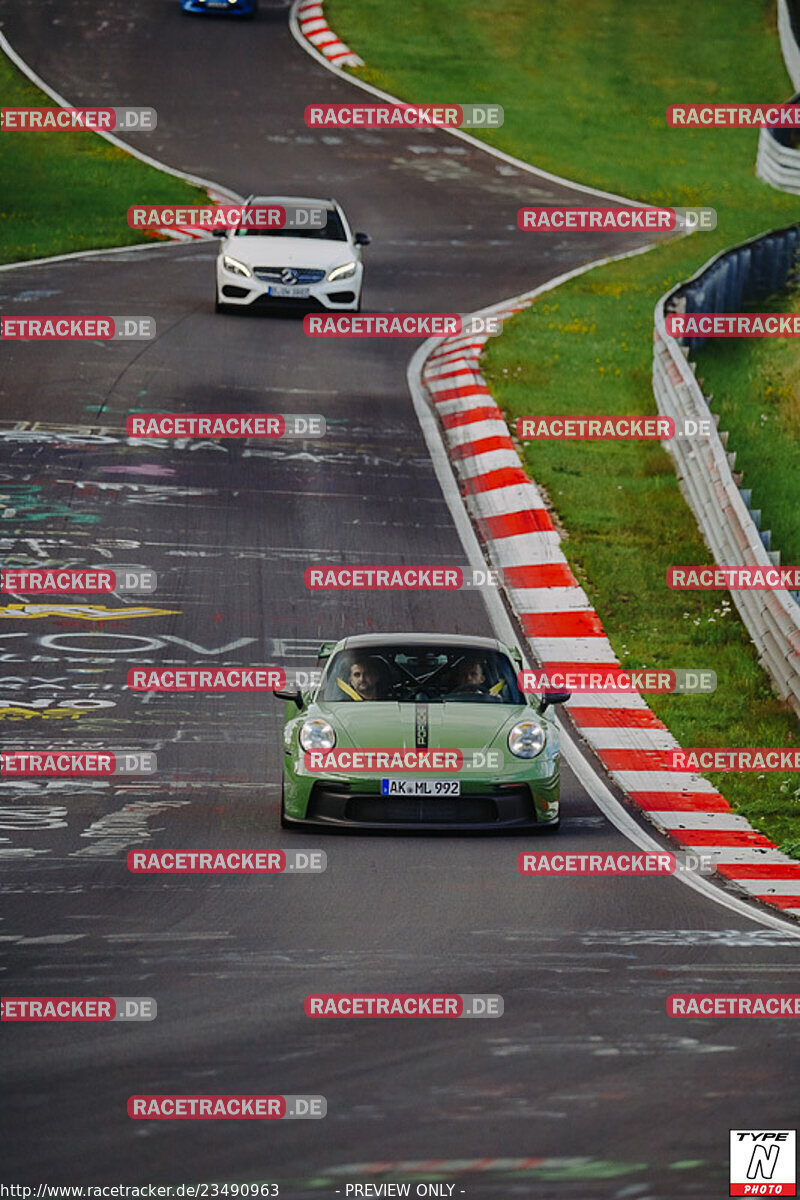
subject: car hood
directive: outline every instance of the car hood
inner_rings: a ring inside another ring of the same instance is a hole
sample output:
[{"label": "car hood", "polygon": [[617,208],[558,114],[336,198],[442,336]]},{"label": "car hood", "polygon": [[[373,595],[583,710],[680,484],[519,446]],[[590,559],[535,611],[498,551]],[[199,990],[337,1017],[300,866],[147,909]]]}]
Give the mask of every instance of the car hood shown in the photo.
[{"label": "car hood", "polygon": [[227,254],[251,267],[284,267],[288,266],[318,268],[327,270],[350,261],[357,261],[358,256],[354,248],[347,242],[333,242],[309,238],[253,236],[228,238],[223,241],[221,252]]},{"label": "car hood", "polygon": [[427,747],[434,748],[480,749],[489,747],[514,724],[523,719],[537,719],[531,707],[459,702],[428,704],[366,701],[359,703],[318,704],[314,706],[318,713],[332,724],[337,733],[338,743],[366,749],[389,748],[413,749],[417,746],[416,731],[416,709],[427,710]]}]

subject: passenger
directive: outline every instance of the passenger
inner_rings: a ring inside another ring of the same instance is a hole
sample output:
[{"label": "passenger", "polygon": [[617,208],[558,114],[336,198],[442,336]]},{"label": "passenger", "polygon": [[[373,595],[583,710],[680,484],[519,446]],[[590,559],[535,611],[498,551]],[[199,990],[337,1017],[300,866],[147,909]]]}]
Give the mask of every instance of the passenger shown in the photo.
[{"label": "passenger", "polygon": [[369,657],[355,658],[351,661],[346,681],[337,676],[337,685],[339,690],[354,701],[377,700],[382,699],[381,692],[382,673],[379,664]]},{"label": "passenger", "polygon": [[355,660],[351,665],[349,679],[350,686],[357,692],[361,700],[377,700],[380,677],[375,663],[371,659]]}]

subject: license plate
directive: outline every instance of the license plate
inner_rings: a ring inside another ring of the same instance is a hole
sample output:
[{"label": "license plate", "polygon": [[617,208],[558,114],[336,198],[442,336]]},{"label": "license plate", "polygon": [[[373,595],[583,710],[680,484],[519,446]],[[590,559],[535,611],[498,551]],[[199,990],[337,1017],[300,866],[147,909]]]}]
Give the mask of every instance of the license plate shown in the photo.
[{"label": "license plate", "polygon": [[275,297],[288,297],[307,298],[310,293],[309,287],[278,285],[272,285],[267,288],[268,295]]},{"label": "license plate", "polygon": [[460,780],[448,779],[382,778],[381,783],[381,794],[385,796],[416,796],[423,797],[460,796]]}]

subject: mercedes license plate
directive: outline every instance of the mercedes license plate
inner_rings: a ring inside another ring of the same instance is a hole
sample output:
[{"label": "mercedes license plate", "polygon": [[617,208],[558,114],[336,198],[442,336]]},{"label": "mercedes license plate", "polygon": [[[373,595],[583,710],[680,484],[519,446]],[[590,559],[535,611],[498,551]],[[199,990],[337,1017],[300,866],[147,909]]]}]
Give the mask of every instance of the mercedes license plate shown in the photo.
[{"label": "mercedes license plate", "polygon": [[268,295],[275,297],[307,298],[310,293],[308,287],[298,286],[272,285],[267,288]]}]

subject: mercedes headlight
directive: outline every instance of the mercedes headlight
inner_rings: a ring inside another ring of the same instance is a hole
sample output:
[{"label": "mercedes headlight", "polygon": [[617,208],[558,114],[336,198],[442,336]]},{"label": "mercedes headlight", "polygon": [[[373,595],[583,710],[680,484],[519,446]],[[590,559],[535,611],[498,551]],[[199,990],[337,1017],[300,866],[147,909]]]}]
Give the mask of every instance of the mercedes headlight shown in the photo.
[{"label": "mercedes headlight", "polygon": [[228,255],[223,255],[223,265],[225,269],[234,274],[252,278],[252,272],[247,265]]},{"label": "mercedes headlight", "polygon": [[299,743],[304,751],[325,750],[332,750],[336,744],[336,736],[332,727],[328,722],[321,719],[309,719],[304,722],[299,732]]},{"label": "mercedes headlight", "polygon": [[531,721],[523,721],[513,727],[508,736],[508,748],[514,756],[525,759],[531,759],[540,753],[545,746],[546,734],[540,725]]},{"label": "mercedes headlight", "polygon": [[331,270],[327,276],[327,280],[330,282],[351,277],[356,273],[357,265],[355,261],[350,261]]}]

